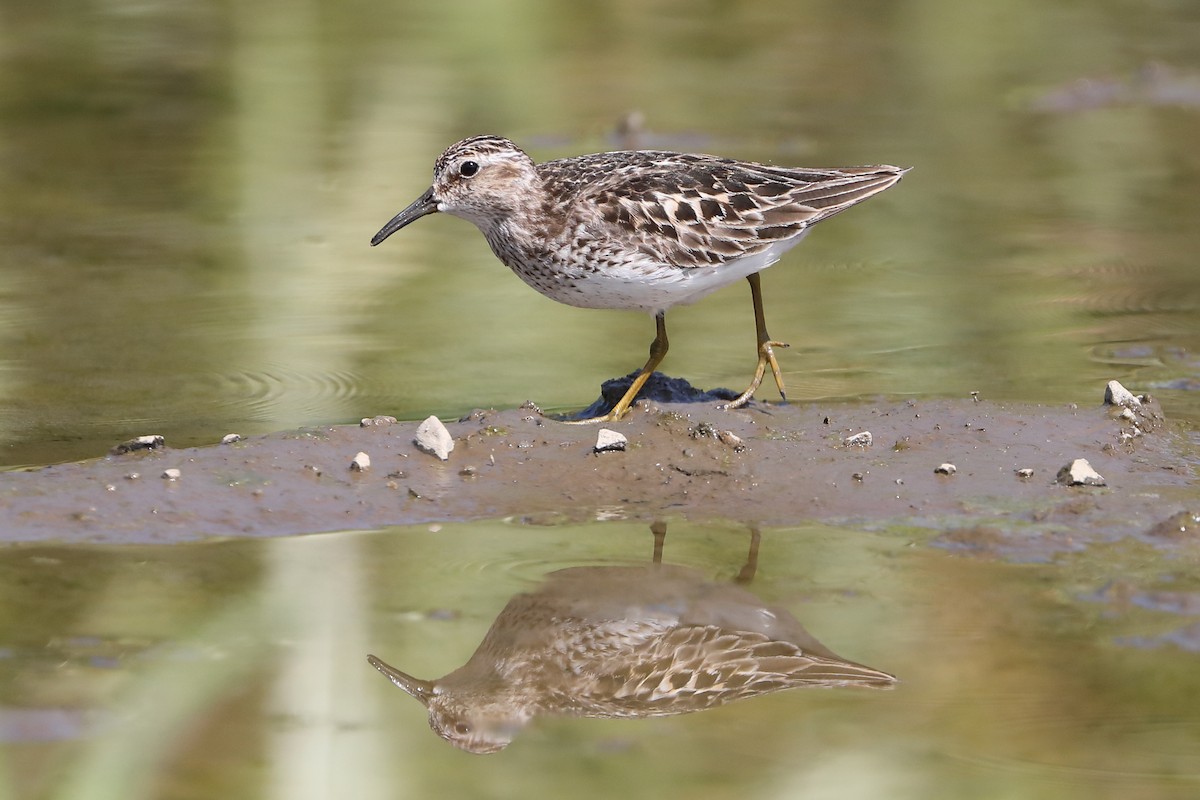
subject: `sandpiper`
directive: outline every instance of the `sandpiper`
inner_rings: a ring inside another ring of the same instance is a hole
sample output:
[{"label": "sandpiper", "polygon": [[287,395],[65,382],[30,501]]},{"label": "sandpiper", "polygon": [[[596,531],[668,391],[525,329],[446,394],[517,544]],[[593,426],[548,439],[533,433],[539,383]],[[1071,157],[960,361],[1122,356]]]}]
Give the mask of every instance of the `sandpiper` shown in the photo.
[{"label": "sandpiper", "polygon": [[751,286],[759,355],[752,383],[727,406],[740,408],[753,397],[769,365],[782,398],[787,396],[773,348],[787,346],[770,338],[764,319],[759,273],[802,239],[813,225],[896,184],[907,169],[886,165],[831,169],[784,168],[705,155],[655,151],[618,151],[567,158],[538,164],[509,139],[490,134],[465,139],[447,148],[435,162],[433,186],[391,220],[371,240],[372,246],[419,218],[438,211],[462,217],[480,228],[496,256],[530,286],[554,300],[577,307],[643,310],[655,316],[656,332],[647,361],[622,397],[607,414],[578,422],[601,422],[621,419],[669,350],[664,313],[674,305],[690,303],[743,277]]},{"label": "sandpiper", "polygon": [[714,583],[692,568],[667,564],[577,567],[556,571],[534,592],[520,594],[509,601],[466,664],[437,680],[419,680],[371,654],[367,659],[383,676],[427,707],[430,728],[456,747],[479,754],[501,751],[538,715],[564,715],[598,718],[643,718],[690,713],[786,689],[850,687],[889,689],[897,683],[892,674],[841,658],[816,640],[788,610],[768,605],[743,587]]}]

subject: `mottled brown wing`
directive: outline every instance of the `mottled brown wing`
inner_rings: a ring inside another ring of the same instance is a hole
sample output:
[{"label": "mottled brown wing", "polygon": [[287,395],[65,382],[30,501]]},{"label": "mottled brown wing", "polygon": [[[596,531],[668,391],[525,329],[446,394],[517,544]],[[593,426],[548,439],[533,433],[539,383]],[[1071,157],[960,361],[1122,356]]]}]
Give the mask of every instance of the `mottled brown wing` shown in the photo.
[{"label": "mottled brown wing", "polygon": [[712,266],[751,255],[798,235],[808,227],[894,185],[905,171],[892,165],[822,170],[788,170],[738,162],[707,159],[693,161],[687,156],[674,156],[634,170],[617,170],[593,183],[588,192],[604,225],[618,229],[605,235],[634,236],[646,254],[682,268]]},{"label": "mottled brown wing", "polygon": [[770,639],[762,634],[731,631],[709,626],[681,627],[652,641],[650,646],[639,650],[634,657],[614,658],[599,667],[591,685],[567,701],[575,713],[590,716],[660,716],[698,711],[738,699],[801,686],[858,686],[885,688],[895,684],[894,676],[853,662],[807,654],[794,644]]}]

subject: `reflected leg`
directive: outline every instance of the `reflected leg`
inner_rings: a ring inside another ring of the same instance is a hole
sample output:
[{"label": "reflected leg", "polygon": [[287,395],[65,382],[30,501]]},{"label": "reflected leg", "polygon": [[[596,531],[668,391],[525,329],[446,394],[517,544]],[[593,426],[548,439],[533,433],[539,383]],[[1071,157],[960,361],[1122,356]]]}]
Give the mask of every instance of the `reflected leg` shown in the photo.
[{"label": "reflected leg", "polygon": [[757,570],[758,554],[761,539],[761,535],[757,526],[751,526],[750,531],[751,537],[749,549],[746,562],[735,578],[735,583],[742,584],[748,584],[754,579]]},{"label": "reflected leg", "polygon": [[656,521],[651,524],[651,531],[654,537],[654,546],[652,559],[653,563],[660,564],[662,561],[662,557],[667,529],[667,523],[664,521]]}]

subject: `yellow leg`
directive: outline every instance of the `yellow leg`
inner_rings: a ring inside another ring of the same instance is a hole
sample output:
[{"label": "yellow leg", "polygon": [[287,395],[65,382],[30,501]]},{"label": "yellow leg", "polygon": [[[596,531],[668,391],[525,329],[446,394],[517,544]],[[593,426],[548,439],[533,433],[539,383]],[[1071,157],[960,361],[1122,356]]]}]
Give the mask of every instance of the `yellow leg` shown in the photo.
[{"label": "yellow leg", "polygon": [[656,316],[656,336],[650,347],[648,360],[622,397],[609,413],[602,416],[581,420],[569,420],[567,424],[591,424],[618,421],[627,414],[638,393],[666,355],[669,345],[665,325],[665,312],[658,312]]},{"label": "yellow leg", "polygon": [[771,340],[766,328],[763,307],[759,274],[755,273],[747,277],[751,290],[755,317],[758,347],[758,360],[754,377],[749,387],[735,399],[723,407],[728,409],[739,408],[745,405],[751,398],[760,385],[765,373],[766,368],[769,364],[780,395],[786,402],[786,394],[780,369],[773,351],[774,347],[788,347],[788,344]]}]

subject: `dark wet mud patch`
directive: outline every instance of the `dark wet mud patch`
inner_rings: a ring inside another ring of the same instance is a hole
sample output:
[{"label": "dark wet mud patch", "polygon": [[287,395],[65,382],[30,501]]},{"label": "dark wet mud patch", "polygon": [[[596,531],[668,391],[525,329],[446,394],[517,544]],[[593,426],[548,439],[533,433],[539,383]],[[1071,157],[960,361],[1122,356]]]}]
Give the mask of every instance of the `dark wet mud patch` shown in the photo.
[{"label": "dark wet mud patch", "polygon": [[[698,389],[685,379],[669,377],[658,371],[652,373],[638,394],[638,398],[647,399],[659,404],[670,403],[703,403],[718,404],[731,401],[738,397],[738,392],[724,388],[705,390]],[[615,407],[638,376],[640,371],[636,370],[622,377],[608,380],[602,384],[600,397],[588,407],[576,413],[563,415],[562,420],[586,420],[608,414]]]}]

